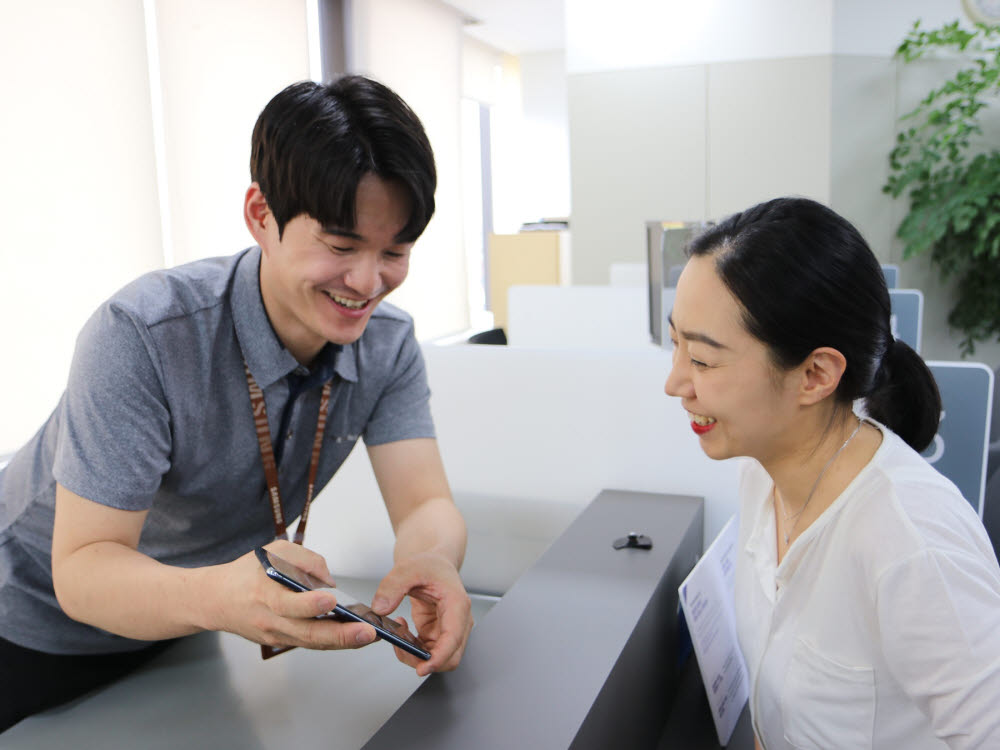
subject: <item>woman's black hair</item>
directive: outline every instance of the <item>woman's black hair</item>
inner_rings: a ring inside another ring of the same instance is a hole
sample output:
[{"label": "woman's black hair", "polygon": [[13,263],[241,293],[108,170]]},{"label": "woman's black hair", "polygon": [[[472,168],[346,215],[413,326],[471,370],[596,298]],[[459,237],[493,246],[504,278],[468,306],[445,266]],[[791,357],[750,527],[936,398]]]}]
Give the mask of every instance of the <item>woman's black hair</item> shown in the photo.
[{"label": "woman's black hair", "polygon": [[355,222],[355,199],[359,182],[367,173],[398,182],[407,190],[411,202],[409,219],[398,238],[402,243],[415,241],[429,222],[435,208],[436,169],[432,150],[419,118],[401,98],[383,84],[362,76],[344,76],[327,85],[306,80],[289,86],[277,94],[263,109],[253,130],[250,163],[251,179],[257,182],[275,218],[280,236],[287,222],[301,214],[307,214],[323,225],[353,230]]},{"label": "woman's black hair", "polygon": [[742,306],[743,322],[749,333],[769,347],[776,366],[786,370],[798,366],[818,347],[832,347],[844,355],[847,365],[834,396],[844,405],[864,397],[868,414],[897,433],[914,449],[921,451],[935,438],[942,406],[936,382],[921,357],[905,343],[893,338],[890,325],[890,297],[880,265],[863,237],[847,220],[815,201],[799,198],[778,198],[737,213],[693,239],[687,249],[689,256],[713,256],[721,280]]}]

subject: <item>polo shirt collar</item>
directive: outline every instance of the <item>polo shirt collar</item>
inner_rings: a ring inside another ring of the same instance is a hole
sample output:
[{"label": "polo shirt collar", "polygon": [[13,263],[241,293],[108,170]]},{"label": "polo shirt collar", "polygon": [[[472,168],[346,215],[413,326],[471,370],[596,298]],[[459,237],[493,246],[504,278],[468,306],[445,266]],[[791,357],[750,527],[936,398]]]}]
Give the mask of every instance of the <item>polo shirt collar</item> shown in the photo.
[{"label": "polo shirt collar", "polygon": [[[246,251],[237,264],[231,297],[232,314],[237,337],[245,361],[259,386],[264,390],[300,367],[299,363],[284,346],[275,332],[266,312],[260,290],[259,277],[261,250],[257,245]],[[325,347],[316,366],[330,369],[345,380],[357,382],[357,344],[346,346],[329,345]]]},{"label": "polo shirt collar", "polygon": [[282,378],[297,367],[298,363],[277,337],[266,312],[260,291],[259,274],[261,250],[256,246],[247,250],[239,262],[235,274],[231,298],[232,313],[237,336],[244,359],[259,386],[265,389]]},{"label": "polo shirt collar", "polygon": [[[315,376],[317,382],[325,382],[337,374],[341,379],[353,382],[357,382],[356,353],[356,345],[344,346],[328,342],[320,351],[309,370],[310,374]],[[297,367],[296,372],[301,372]]]}]

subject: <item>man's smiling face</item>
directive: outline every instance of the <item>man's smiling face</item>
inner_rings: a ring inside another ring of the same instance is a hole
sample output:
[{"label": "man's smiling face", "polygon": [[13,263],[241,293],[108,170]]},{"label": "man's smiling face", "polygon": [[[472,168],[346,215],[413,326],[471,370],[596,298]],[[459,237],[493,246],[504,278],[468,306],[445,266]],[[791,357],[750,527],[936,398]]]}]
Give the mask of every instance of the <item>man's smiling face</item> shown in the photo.
[{"label": "man's smiling face", "polygon": [[[402,242],[397,238],[409,219],[410,202],[404,187],[368,173],[359,182],[356,198],[356,218],[354,227],[325,227],[309,215],[302,214],[288,221],[280,238],[273,215],[264,210],[259,242],[262,248],[260,283],[263,300],[271,322],[284,345],[302,363],[309,363],[326,342],[349,344],[360,338],[374,309],[381,300],[404,281],[407,275],[412,242]],[[251,211],[252,190],[246,210]]]}]

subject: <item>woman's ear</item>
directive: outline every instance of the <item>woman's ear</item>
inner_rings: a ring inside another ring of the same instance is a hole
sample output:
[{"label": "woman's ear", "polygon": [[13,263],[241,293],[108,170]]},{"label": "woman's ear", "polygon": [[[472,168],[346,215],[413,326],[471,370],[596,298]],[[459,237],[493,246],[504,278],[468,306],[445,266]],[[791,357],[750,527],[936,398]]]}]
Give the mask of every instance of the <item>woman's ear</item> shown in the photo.
[{"label": "woman's ear", "polygon": [[846,359],[842,353],[835,349],[828,347],[822,347],[813,351],[800,366],[802,377],[799,392],[799,400],[802,405],[808,405],[820,402],[835,392],[846,369]]}]

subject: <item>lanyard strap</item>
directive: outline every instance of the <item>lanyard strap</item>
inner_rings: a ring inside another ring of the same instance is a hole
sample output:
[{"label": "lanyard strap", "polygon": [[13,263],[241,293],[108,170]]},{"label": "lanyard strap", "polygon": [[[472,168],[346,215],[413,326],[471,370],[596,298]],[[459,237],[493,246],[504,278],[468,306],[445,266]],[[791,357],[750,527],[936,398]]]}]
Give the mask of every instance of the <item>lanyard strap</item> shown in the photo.
[{"label": "lanyard strap", "polygon": [[[250,371],[248,365],[244,362],[250,400],[272,512],[275,530],[275,538],[288,539],[278,480],[277,467],[268,422],[266,407],[263,392]],[[313,494],[326,423],[331,391],[331,381],[324,383],[321,395],[317,425],[311,455],[306,498],[294,538],[295,543],[302,544]]]}]

